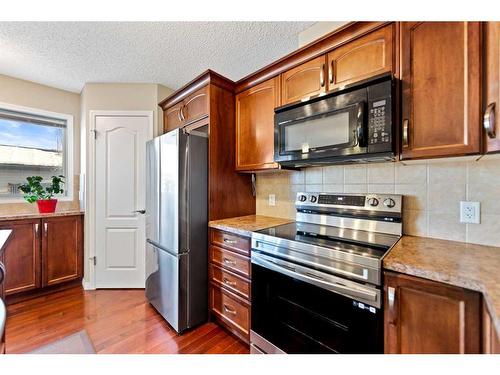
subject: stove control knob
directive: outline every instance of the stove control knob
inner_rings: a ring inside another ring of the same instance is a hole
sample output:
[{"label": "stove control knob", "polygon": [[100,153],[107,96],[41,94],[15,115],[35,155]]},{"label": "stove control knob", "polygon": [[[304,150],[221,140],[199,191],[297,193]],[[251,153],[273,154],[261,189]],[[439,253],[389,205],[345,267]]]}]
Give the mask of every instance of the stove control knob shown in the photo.
[{"label": "stove control knob", "polygon": [[368,204],[373,207],[375,207],[379,204],[379,200],[376,198],[369,198],[368,200]]},{"label": "stove control knob", "polygon": [[313,195],[313,196],[310,197],[310,202],[312,203],[316,203],[317,199],[317,197]]},{"label": "stove control knob", "polygon": [[396,204],[394,200],[392,198],[389,198],[385,199],[383,203],[384,203],[385,206],[389,208],[393,208]]},{"label": "stove control knob", "polygon": [[304,202],[308,199],[307,198],[305,195],[300,195],[299,197],[299,201]]}]

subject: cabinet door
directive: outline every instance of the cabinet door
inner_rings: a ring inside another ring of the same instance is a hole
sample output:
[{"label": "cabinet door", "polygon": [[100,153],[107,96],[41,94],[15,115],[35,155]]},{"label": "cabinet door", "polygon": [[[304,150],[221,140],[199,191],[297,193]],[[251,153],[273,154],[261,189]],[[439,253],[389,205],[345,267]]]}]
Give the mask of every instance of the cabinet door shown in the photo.
[{"label": "cabinet door", "polygon": [[481,320],[481,297],[479,293],[419,278],[401,274],[386,272],[384,289],[385,295],[385,352],[391,354],[419,354],[444,353],[448,354],[479,353],[481,342],[480,324]]},{"label": "cabinet door", "polygon": [[[484,114],[487,118],[487,122],[489,125],[491,120],[491,130],[485,130],[486,142],[486,152],[496,152],[500,151],[500,127],[499,122],[500,110],[499,112],[500,104],[500,50],[500,22],[487,22],[485,25],[485,42],[486,60],[484,65],[485,69],[484,80],[485,78],[485,85],[483,106]],[[495,120],[493,123],[493,117]]]},{"label": "cabinet door", "polygon": [[243,92],[236,96],[236,170],[243,171],[252,171],[273,168],[277,168],[278,164],[274,163],[274,108],[278,106],[280,102],[279,93],[279,77],[275,77]]},{"label": "cabinet door", "polygon": [[0,223],[0,229],[11,229],[12,233],[9,241],[4,251],[4,263],[6,274],[4,285],[5,295],[10,295],[35,289],[41,286],[40,263],[40,244],[39,240],[40,220],[25,220]]},{"label": "cabinet door", "polygon": [[330,90],[343,86],[383,73],[394,71],[394,35],[395,25],[391,24],[346,44],[334,50],[328,54],[328,89]]},{"label": "cabinet door", "polygon": [[82,216],[68,216],[66,217],[59,217],[47,218],[42,220],[42,229],[43,233],[42,242],[42,278],[43,286],[48,286],[76,279],[81,278],[83,273],[82,244]]},{"label": "cabinet door", "polygon": [[181,109],[184,103],[180,102],[164,110],[164,132],[168,132],[175,129],[180,127],[182,124]]},{"label": "cabinet door", "polygon": [[281,104],[283,105],[301,100],[306,97],[317,95],[326,91],[326,60],[325,56],[321,56],[316,58],[287,71],[281,75]]},{"label": "cabinet door", "polygon": [[403,92],[402,97],[402,159],[456,156],[479,153],[480,147],[481,126],[480,121],[481,113],[480,93],[481,39],[479,22],[402,22],[401,27],[401,56],[402,64],[401,68]]},{"label": "cabinet door", "polygon": [[185,104],[181,110],[181,117],[183,118],[183,122],[187,124],[208,116],[208,86],[206,86],[187,97],[183,102]]}]

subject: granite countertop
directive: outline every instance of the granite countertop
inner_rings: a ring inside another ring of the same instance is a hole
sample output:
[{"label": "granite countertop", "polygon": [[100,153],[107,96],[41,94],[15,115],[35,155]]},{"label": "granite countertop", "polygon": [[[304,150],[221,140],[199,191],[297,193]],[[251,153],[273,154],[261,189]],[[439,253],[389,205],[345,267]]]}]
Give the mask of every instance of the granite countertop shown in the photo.
[{"label": "granite countertop", "polygon": [[39,213],[30,213],[8,214],[0,214],[0,221],[9,220],[31,219],[35,219],[48,217],[69,216],[85,214],[83,210],[69,210],[67,211],[57,211],[54,213],[41,214]]},{"label": "granite countertop", "polygon": [[12,232],[12,230],[11,230],[3,229],[5,230],[0,230],[0,255],[1,255],[4,249],[4,246],[7,242]]},{"label": "granite countertop", "polygon": [[259,215],[249,215],[245,216],[231,218],[211,221],[209,223],[209,227],[244,236],[250,237],[252,232],[255,231],[293,222],[293,220]]},{"label": "granite countertop", "polygon": [[400,240],[383,260],[383,265],[385,269],[399,272],[481,292],[489,309],[492,319],[498,333],[500,333],[500,277],[498,273],[500,266],[500,247],[485,246],[452,241],[410,236],[403,236]]}]

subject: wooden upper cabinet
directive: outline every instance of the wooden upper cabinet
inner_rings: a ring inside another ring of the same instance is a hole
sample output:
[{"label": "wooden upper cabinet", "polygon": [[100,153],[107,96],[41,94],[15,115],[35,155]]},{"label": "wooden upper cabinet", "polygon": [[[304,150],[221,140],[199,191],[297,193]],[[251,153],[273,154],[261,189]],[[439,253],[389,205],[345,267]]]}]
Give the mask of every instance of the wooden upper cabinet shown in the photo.
[{"label": "wooden upper cabinet", "polygon": [[0,229],[12,229],[11,237],[4,251],[4,263],[6,271],[4,291],[6,296],[35,289],[39,287],[41,282],[40,275],[40,251],[39,240],[40,222],[37,218],[36,220],[23,220],[6,223],[0,223]]},{"label": "wooden upper cabinet", "polygon": [[481,297],[479,293],[416,277],[390,272],[386,272],[384,289],[385,297],[384,320],[385,352],[389,354],[450,354],[481,353]]},{"label": "wooden upper cabinet", "polygon": [[279,77],[276,77],[240,93],[236,97],[236,170],[241,171],[254,171],[278,167],[274,160],[274,108],[279,106],[280,102],[279,90],[280,82]]},{"label": "wooden upper cabinet", "polygon": [[188,124],[204,117],[208,116],[208,86],[206,86],[201,89],[195,92],[189,96],[183,101],[184,105],[181,111],[182,118],[184,123]]},{"label": "wooden upper cabinet", "polygon": [[281,104],[283,105],[298,101],[304,98],[317,95],[326,91],[326,60],[325,56],[321,56],[296,67],[281,74]]},{"label": "wooden upper cabinet", "polygon": [[380,74],[393,71],[395,64],[394,44],[395,24],[391,24],[341,46],[328,54],[328,89],[330,90],[356,82]]},{"label": "wooden upper cabinet", "polygon": [[180,111],[183,106],[183,101],[168,108],[164,112],[164,132],[168,132],[177,128],[181,127],[182,123],[182,120]]},{"label": "wooden upper cabinet", "polygon": [[481,63],[481,39],[479,22],[401,22],[401,29],[402,124],[402,159],[456,156],[479,153],[480,149],[481,123],[480,83]]},{"label": "wooden upper cabinet", "polygon": [[68,216],[66,217],[58,217],[46,218],[42,220],[42,258],[43,262],[42,273],[42,277],[43,287],[81,278],[83,273],[82,254],[83,249],[82,244],[82,216]]},{"label": "wooden upper cabinet", "polygon": [[183,100],[164,110],[164,132],[167,132],[194,122],[208,116],[209,104],[208,86],[205,86],[188,96]]},{"label": "wooden upper cabinet", "polygon": [[[490,119],[492,125],[490,130],[485,129],[484,133],[486,138],[485,147],[486,145],[486,152],[496,152],[500,151],[500,86],[500,31],[500,22],[486,22],[484,35],[485,45],[485,52],[484,77],[484,97],[483,106],[484,116],[487,116],[487,123],[490,124]],[[492,121],[494,117],[495,122]]]}]

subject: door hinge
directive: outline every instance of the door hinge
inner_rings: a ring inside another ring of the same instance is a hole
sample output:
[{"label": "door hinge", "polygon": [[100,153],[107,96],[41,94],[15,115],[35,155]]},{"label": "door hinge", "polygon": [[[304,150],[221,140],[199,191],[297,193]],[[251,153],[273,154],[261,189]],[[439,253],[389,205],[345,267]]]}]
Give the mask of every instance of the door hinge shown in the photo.
[{"label": "door hinge", "polygon": [[91,129],[90,132],[92,132],[94,136],[94,139],[97,139],[97,131],[95,129]]},{"label": "door hinge", "polygon": [[97,262],[97,260],[96,256],[94,256],[89,258],[93,261],[93,265],[96,266]]}]

